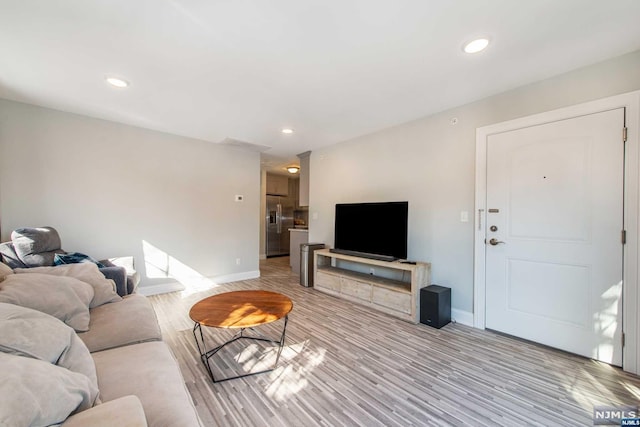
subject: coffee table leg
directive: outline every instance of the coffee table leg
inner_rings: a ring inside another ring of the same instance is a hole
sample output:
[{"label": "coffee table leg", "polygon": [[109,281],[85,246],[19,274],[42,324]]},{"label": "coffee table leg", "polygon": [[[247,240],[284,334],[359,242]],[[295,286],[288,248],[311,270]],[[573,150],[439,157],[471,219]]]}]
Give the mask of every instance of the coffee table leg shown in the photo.
[{"label": "coffee table leg", "polygon": [[[284,346],[286,335],[286,329],[288,321],[288,315],[285,314],[283,330],[279,341],[274,340],[263,337],[255,337],[244,335],[244,327],[230,339],[222,344],[212,349],[207,351],[202,330],[202,326],[197,322],[194,323],[193,333],[200,357],[210,377],[214,383],[221,382],[244,377],[270,372],[276,368]],[[272,368],[262,371],[239,375],[216,380],[213,374],[210,364],[209,359],[217,353],[221,349],[227,345],[240,339],[248,339],[276,343],[278,344],[278,350],[276,360]]]},{"label": "coffee table leg", "polygon": [[[207,370],[211,378],[215,383],[215,380],[208,360],[206,348],[202,331],[202,327],[199,322],[195,322],[194,326],[193,331],[194,338],[200,355],[201,360]],[[198,340],[197,332],[199,330],[200,340]]]},{"label": "coffee table leg", "polygon": [[286,329],[288,321],[288,315],[285,315],[284,320],[284,325],[281,337],[279,342],[279,346],[277,355],[275,363],[273,369],[275,369],[276,368],[281,354],[284,346],[286,333]]}]

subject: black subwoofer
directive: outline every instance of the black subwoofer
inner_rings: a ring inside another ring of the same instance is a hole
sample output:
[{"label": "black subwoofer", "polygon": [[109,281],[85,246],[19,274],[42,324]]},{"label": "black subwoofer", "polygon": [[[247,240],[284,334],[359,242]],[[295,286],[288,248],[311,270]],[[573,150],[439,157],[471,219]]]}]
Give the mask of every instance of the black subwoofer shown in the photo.
[{"label": "black subwoofer", "polygon": [[451,322],[451,289],[449,288],[436,285],[432,285],[421,289],[420,294],[420,322],[438,329]]}]

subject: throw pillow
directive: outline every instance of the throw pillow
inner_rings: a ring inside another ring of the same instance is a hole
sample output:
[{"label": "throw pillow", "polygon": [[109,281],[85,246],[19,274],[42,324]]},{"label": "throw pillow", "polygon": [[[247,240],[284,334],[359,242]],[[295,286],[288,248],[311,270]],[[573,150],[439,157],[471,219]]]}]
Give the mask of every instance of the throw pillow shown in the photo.
[{"label": "throw pillow", "polygon": [[97,401],[98,391],[86,376],[40,360],[4,353],[0,353],[0,417],[0,426],[47,426],[59,424],[72,414],[91,408]]},{"label": "throw pillow", "polygon": [[0,282],[4,280],[6,276],[10,275],[14,273],[12,269],[8,266],[5,264],[0,262]]},{"label": "throw pillow", "polygon": [[83,374],[89,378],[93,387],[98,388],[95,364],[85,344],[72,329],[59,320],[45,313],[11,304],[0,303],[0,352],[8,353],[42,360],[68,369],[74,372]]},{"label": "throw pillow", "polygon": [[22,228],[14,230],[11,235],[14,250],[22,262],[30,267],[45,266],[52,266],[55,253],[61,253],[65,252],[61,248],[61,241],[58,233],[53,227],[42,227],[38,228]]},{"label": "throw pillow", "polygon": [[11,268],[16,268],[20,267],[23,268],[28,267],[19,258],[14,249],[13,242],[4,242],[0,244],[0,261],[7,265]]},{"label": "throw pillow", "polygon": [[35,274],[14,274],[7,277],[0,284],[0,301],[29,308],[49,314],[59,319],[77,331],[87,331],[89,327],[89,305],[93,295],[93,288],[88,284],[70,277],[62,277],[33,273]]},{"label": "throw pillow", "polygon": [[94,296],[90,304],[89,308],[93,308],[107,303],[120,301],[123,299],[116,293],[116,286],[114,281],[106,278],[100,271],[96,265],[92,263],[82,263],[78,264],[71,264],[52,267],[18,268],[13,271],[18,274],[33,273],[72,277],[89,284],[94,288]]},{"label": "throw pillow", "polygon": [[104,268],[106,266],[90,256],[82,253],[76,252],[71,253],[55,253],[53,264],[57,266],[60,265],[82,263],[92,263],[96,265],[100,268]]}]

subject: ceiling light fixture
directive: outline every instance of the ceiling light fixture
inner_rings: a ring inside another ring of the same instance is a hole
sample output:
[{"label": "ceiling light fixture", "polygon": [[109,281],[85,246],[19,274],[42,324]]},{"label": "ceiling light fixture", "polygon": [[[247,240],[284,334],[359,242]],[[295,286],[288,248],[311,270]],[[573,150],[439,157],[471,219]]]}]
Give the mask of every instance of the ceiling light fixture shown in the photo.
[{"label": "ceiling light fixture", "polygon": [[282,131],[282,133],[287,134],[291,134],[293,133],[293,129],[289,128],[283,128]]},{"label": "ceiling light fixture", "polygon": [[297,166],[289,166],[288,168],[287,166],[287,171],[292,174],[294,174],[298,172],[300,168]]},{"label": "ceiling light fixture", "polygon": [[117,77],[106,77],[105,80],[111,85],[118,88],[125,88],[129,86],[129,84],[127,81]]},{"label": "ceiling light fixture", "polygon": [[469,42],[465,44],[463,48],[464,52],[470,54],[477,53],[483,50],[487,47],[489,43],[489,39],[485,38],[479,38]]}]

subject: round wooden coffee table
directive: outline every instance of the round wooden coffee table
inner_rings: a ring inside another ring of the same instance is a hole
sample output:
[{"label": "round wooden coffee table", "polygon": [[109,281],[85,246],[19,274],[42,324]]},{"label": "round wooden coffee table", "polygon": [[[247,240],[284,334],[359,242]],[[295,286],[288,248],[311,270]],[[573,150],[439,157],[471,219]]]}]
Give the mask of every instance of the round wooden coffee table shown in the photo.
[{"label": "round wooden coffee table", "polygon": [[[293,307],[292,301],[286,296],[275,292],[259,290],[248,290],[223,293],[206,298],[196,303],[191,309],[189,314],[194,323],[193,333],[201,359],[213,382],[219,382],[272,371],[276,367],[284,345],[288,315]],[[273,368],[216,380],[212,371],[209,359],[225,346],[240,339],[249,339],[270,342],[278,344],[278,352]],[[203,326],[239,330],[233,337],[224,343],[210,350],[206,349],[202,328]],[[252,328],[276,321],[284,317],[284,326],[279,340],[274,340],[263,336]],[[256,336],[244,335],[247,329],[251,330]]]}]

